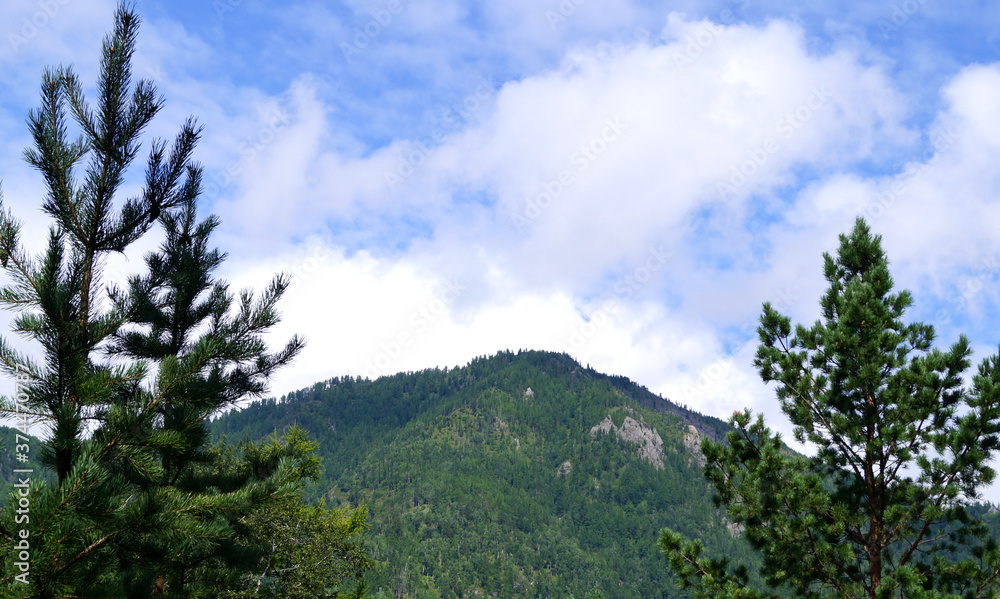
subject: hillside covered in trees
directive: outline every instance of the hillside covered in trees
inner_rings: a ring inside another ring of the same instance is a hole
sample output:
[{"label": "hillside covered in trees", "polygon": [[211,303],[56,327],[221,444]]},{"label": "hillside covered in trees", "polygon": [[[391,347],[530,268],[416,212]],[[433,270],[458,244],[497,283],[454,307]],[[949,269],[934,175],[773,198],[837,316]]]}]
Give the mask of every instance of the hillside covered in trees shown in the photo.
[{"label": "hillside covered in trees", "polygon": [[492,596],[513,597],[582,597],[597,587],[605,597],[681,597],[655,544],[659,529],[668,525],[704,540],[709,547],[733,555],[746,552],[711,502],[709,488],[701,474],[697,447],[703,435],[718,440],[728,428],[722,421],[683,409],[624,378],[600,374],[559,353],[510,351],[477,359],[464,368],[398,374],[373,381],[342,377],[231,413],[213,423],[216,436],[261,439],[295,424],[305,429],[318,444],[325,473],[309,494],[333,504],[368,504],[371,527],[368,542],[377,565],[370,578],[372,591],[415,598]]}]

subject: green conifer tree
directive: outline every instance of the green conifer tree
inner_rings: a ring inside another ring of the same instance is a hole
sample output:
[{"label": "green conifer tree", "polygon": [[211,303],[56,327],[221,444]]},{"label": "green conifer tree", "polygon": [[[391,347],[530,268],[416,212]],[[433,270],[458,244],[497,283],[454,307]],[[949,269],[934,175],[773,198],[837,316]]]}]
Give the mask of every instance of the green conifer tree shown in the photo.
[{"label": "green conifer tree", "polygon": [[109,345],[108,353],[158,365],[158,376],[154,388],[154,415],[144,433],[158,461],[150,479],[141,481],[143,496],[159,513],[171,516],[161,527],[149,527],[118,539],[117,546],[125,551],[121,559],[136,571],[138,582],[153,576],[155,586],[168,588],[175,596],[187,596],[185,585],[192,571],[209,559],[234,572],[254,567],[265,547],[255,548],[234,542],[243,519],[268,500],[293,497],[293,484],[314,474],[315,463],[306,470],[279,467],[282,456],[304,461],[309,453],[289,446],[289,453],[274,452],[266,459],[255,453],[251,466],[221,474],[208,448],[208,419],[244,398],[259,396],[266,390],[266,380],[275,369],[288,363],[301,349],[303,341],[295,336],[281,352],[269,354],[261,335],[279,321],[275,305],[287,286],[287,278],[277,276],[258,300],[245,290],[237,303],[225,284],[212,278],[225,256],[209,247],[209,237],[220,221],[212,216],[199,224],[193,198],[174,211],[160,213],[166,236],[162,249],[146,256],[148,274],[131,278],[128,293],[113,288],[111,295],[114,304],[127,317],[127,326],[119,329]]},{"label": "green conifer tree", "polygon": [[965,507],[995,475],[989,465],[1000,440],[1000,357],[985,358],[967,389],[962,383],[972,349],[963,336],[946,353],[932,347],[934,332],[930,325],[904,322],[903,315],[913,300],[907,291],[895,293],[880,238],[859,217],[851,234],[841,236],[837,258],[824,253],[824,274],[830,285],[822,300],[822,319],[809,328],[797,325],[793,336],[790,320],[765,303],[759,329],[761,344],[754,362],[764,382],[776,382],[783,412],[791,419],[796,439],[817,446],[815,457],[793,455],[759,417],[753,420],[749,411],[734,414],[727,445],[703,441],[706,475],[716,490],[716,499],[762,557],[761,585],[752,584],[746,566],[731,567],[726,559],[704,557],[702,546],[664,529],[659,542],[682,586],[694,589],[697,597],[920,598],[976,598],[997,596],[1000,556],[981,522],[970,519]]},{"label": "green conifer tree", "polygon": [[[315,460],[289,444],[267,452],[247,450],[238,469],[214,472],[206,427],[208,419],[241,399],[261,395],[272,372],[290,361],[303,346],[296,336],[280,352],[269,353],[261,336],[277,322],[276,303],[288,285],[280,275],[257,299],[247,290],[235,297],[211,275],[224,257],[208,247],[207,238],[218,223],[214,217],[198,224],[195,209],[202,173],[191,157],[201,130],[189,119],[171,145],[153,141],[140,196],[122,201],[117,197],[126,172],[139,153],[141,134],[164,103],[149,81],[132,82],[131,67],[139,21],[131,8],[122,4],[116,12],[114,30],[104,41],[96,110],[91,108],[72,69],[47,70],[43,75],[41,108],[28,116],[35,147],[25,152],[26,161],[43,174],[48,192],[41,209],[53,219],[46,249],[36,258],[21,246],[19,222],[0,204],[0,257],[11,282],[0,289],[0,303],[17,313],[13,330],[38,344],[40,359],[15,350],[6,340],[0,340],[0,368],[24,379],[24,400],[5,409],[29,415],[47,430],[47,441],[38,450],[54,481],[50,486],[33,477],[27,522],[21,520],[11,501],[0,522],[3,596],[58,597],[186,597],[192,571],[210,562],[238,573],[255,565],[265,548],[238,542],[254,509],[291,496]],[[162,249],[147,256],[148,275],[132,278],[126,290],[105,283],[101,270],[110,254],[122,252],[159,222],[167,234]],[[16,564],[15,542],[27,532],[27,571]],[[77,140],[69,137],[71,123],[80,131]]]},{"label": "green conifer tree", "polygon": [[[203,594],[195,593],[190,597],[236,599],[362,599],[367,595],[362,574],[372,567],[372,560],[360,544],[360,535],[368,528],[366,507],[331,510],[322,505],[305,506],[302,496],[304,488],[301,484],[295,494],[272,497],[258,504],[242,521],[242,531],[235,538],[238,545],[260,555],[249,568],[236,569],[218,562],[201,566],[194,573],[199,580],[228,580],[225,586],[217,584],[202,585]],[[319,460],[313,456],[319,444],[308,440],[303,430],[292,426],[280,439],[275,435],[263,445],[244,444],[244,453],[254,456],[251,461],[273,462],[275,456],[292,455],[299,460],[298,481],[317,476]],[[247,461],[246,456],[227,455],[212,464],[214,471],[241,471]]]}]

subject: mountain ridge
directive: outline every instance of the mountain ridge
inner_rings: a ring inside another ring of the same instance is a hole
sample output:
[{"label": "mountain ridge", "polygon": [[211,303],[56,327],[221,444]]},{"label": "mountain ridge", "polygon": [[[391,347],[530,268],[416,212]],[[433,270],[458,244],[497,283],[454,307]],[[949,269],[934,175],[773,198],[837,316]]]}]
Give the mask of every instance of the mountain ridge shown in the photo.
[{"label": "mountain ridge", "polygon": [[479,597],[581,597],[596,587],[607,597],[681,597],[657,548],[657,532],[664,526],[680,529],[727,554],[752,559],[746,547],[711,502],[709,488],[701,474],[700,437],[720,440],[729,428],[722,420],[684,408],[623,377],[600,373],[561,353],[524,350],[474,358],[466,367],[424,370],[369,379],[336,377],[280,398],[261,401],[213,422],[215,434],[259,439],[298,423],[319,443],[325,474],[308,490],[312,498],[338,505],[367,503],[371,514],[370,546],[378,566],[369,579],[373,589],[387,596],[426,598]]}]

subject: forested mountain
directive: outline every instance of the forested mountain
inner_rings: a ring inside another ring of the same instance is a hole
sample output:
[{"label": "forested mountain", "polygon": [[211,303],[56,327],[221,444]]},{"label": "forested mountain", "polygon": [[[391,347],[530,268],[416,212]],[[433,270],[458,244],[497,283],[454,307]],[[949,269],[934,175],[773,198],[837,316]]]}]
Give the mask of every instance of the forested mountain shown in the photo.
[{"label": "forested mountain", "polygon": [[606,598],[684,597],[674,584],[657,546],[657,533],[664,525],[704,540],[709,550],[750,559],[746,547],[711,503],[709,488],[701,474],[697,447],[702,436],[720,439],[728,427],[723,421],[681,408],[622,377],[602,375],[562,354],[532,351],[508,352],[477,359],[464,368],[398,374],[372,381],[348,377],[334,379],[276,400],[262,401],[215,421],[214,432],[233,441],[248,437],[256,441],[297,423],[319,443],[325,474],[310,490],[313,499],[323,499],[330,505],[367,503],[371,514],[368,543],[377,565],[369,580],[375,596],[424,598],[483,597],[583,597],[597,587]]},{"label": "forested mountain", "polygon": [[40,460],[44,445],[42,441],[33,435],[24,435],[17,429],[5,426],[0,426],[0,437],[4,442],[0,444],[0,505],[6,504],[12,485],[27,479],[30,487],[36,487],[40,482],[51,483],[52,477],[49,471],[43,467]]}]

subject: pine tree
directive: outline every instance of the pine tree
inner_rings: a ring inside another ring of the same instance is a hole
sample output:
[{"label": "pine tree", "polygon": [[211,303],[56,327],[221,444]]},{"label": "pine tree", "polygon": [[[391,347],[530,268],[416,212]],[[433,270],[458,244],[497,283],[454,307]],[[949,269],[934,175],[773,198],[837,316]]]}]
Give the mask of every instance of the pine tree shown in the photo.
[{"label": "pine tree", "polygon": [[781,407],[793,424],[796,440],[816,445],[816,456],[804,457],[790,452],[779,437],[748,411],[734,414],[727,445],[703,441],[706,474],[730,519],[744,529],[744,537],[762,554],[761,585],[753,584],[745,566],[731,567],[726,559],[704,557],[702,546],[665,529],[659,542],[681,584],[695,590],[698,597],[964,598],[997,597],[1000,555],[981,522],[970,519],[966,507],[995,476],[988,464],[1000,442],[1000,357],[985,358],[967,389],[962,383],[972,349],[964,335],[947,352],[934,348],[934,327],[902,320],[913,299],[907,291],[895,293],[880,239],[860,217],[850,235],[841,235],[837,258],[824,254],[824,274],[830,285],[821,302],[823,318],[811,327],[791,327],[790,320],[765,303],[759,329],[761,344],[754,362],[764,382],[776,382]]},{"label": "pine tree", "polygon": [[[310,460],[286,446],[265,454],[247,452],[240,468],[224,475],[212,472],[206,425],[209,418],[242,399],[261,395],[272,372],[291,361],[303,345],[296,336],[279,352],[270,354],[261,336],[278,321],[275,307],[289,280],[279,275],[258,298],[246,290],[236,298],[212,274],[225,256],[208,248],[208,237],[219,222],[213,216],[198,224],[195,210],[202,170],[191,158],[201,130],[192,119],[186,122],[170,147],[159,139],[152,143],[140,196],[120,201],[117,193],[140,150],[140,136],[164,103],[150,81],[132,82],[131,65],[140,19],[123,4],[116,10],[114,31],[104,40],[96,110],[91,108],[71,68],[48,69],[43,75],[41,108],[28,114],[34,145],[24,157],[45,179],[47,195],[41,209],[53,220],[45,250],[35,258],[20,244],[20,223],[0,204],[0,257],[11,282],[0,289],[0,303],[17,313],[13,331],[37,343],[41,359],[17,351],[5,340],[0,340],[0,368],[24,379],[24,400],[6,410],[27,413],[49,433],[40,455],[54,482],[31,481],[29,522],[22,522],[11,501],[0,523],[5,596],[58,597],[114,597],[185,596],[188,572],[211,560],[234,570],[251,568],[264,550],[237,543],[243,521],[255,508],[292,495]],[[125,290],[105,284],[101,270],[111,254],[122,253],[159,222],[167,236],[162,249],[147,256],[148,275],[134,277]],[[18,582],[13,546],[27,532],[30,572]],[[80,131],[77,140],[69,137],[71,123]]]},{"label": "pine tree", "polygon": [[226,569],[236,572],[253,567],[264,550],[233,543],[244,519],[265,502],[292,497],[295,484],[313,474],[314,465],[307,471],[278,467],[283,457],[305,460],[307,453],[288,447],[290,453],[274,452],[265,460],[257,452],[244,467],[221,476],[209,448],[208,418],[246,398],[263,395],[269,374],[290,361],[302,348],[302,340],[294,337],[282,351],[271,355],[260,336],[277,322],[276,304],[288,284],[285,276],[276,277],[258,300],[243,291],[234,314],[234,298],[226,285],[212,277],[226,256],[209,247],[209,237],[220,222],[214,216],[198,223],[194,200],[160,216],[166,236],[162,249],[146,256],[148,274],[130,279],[128,294],[113,288],[111,295],[114,304],[127,316],[128,326],[118,330],[109,346],[109,353],[159,365],[151,427],[146,433],[159,462],[150,479],[142,482],[146,500],[160,512],[171,515],[169,527],[147,527],[139,533],[125,536],[116,546],[124,550],[121,562],[130,564],[141,579],[151,576],[177,596],[186,596],[185,585],[191,571],[208,560],[226,565]]},{"label": "pine tree", "polygon": [[[274,497],[256,506],[243,522],[245,533],[235,538],[239,546],[261,552],[259,558],[250,568],[239,570],[223,565],[220,569],[210,565],[198,569],[194,574],[201,580],[228,579],[226,586],[212,584],[205,595],[192,593],[192,597],[219,597],[227,599],[310,599],[327,597],[331,599],[363,599],[367,593],[361,577],[372,565],[371,559],[360,544],[360,535],[368,528],[366,507],[331,510],[322,505],[306,506],[303,500],[304,487],[300,485],[295,494]],[[300,482],[317,474],[319,461],[314,456],[319,444],[308,440],[302,429],[291,427],[280,440],[275,434],[263,445],[243,444],[244,451],[254,457],[252,461],[273,462],[275,455],[296,456],[301,469],[298,473]],[[240,470],[247,461],[245,457],[238,459],[228,456],[213,463],[214,471]]]}]

